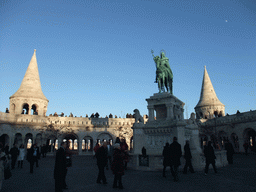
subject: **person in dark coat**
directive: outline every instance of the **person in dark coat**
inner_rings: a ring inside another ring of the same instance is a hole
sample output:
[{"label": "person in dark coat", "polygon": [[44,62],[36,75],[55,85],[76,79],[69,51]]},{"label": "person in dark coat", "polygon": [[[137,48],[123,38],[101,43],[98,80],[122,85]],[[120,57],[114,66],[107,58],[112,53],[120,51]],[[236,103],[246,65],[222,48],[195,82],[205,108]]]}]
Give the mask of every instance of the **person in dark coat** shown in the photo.
[{"label": "person in dark coat", "polygon": [[234,150],[233,146],[229,141],[228,139],[227,142],[225,146],[225,148],[227,152],[227,160],[229,164],[233,164],[233,158]]},{"label": "person in dark coat", "polygon": [[127,144],[125,140],[126,139],[122,139],[120,144],[121,150],[124,154],[126,156],[124,156],[125,170],[127,170],[127,164],[129,161],[128,144],[127,146]]},{"label": "person in dark coat", "polygon": [[[124,174],[124,155],[122,151],[119,143],[116,143],[114,146],[115,150],[114,148],[113,159],[111,169],[114,175],[114,179],[113,188],[116,188],[123,189],[122,181],[122,177]],[[117,186],[117,182],[118,184],[120,186]]]},{"label": "person in dark coat", "polygon": [[184,157],[186,161],[186,163],[184,167],[183,173],[186,174],[187,172],[187,170],[188,166],[191,173],[195,173],[191,162],[192,157],[189,144],[189,141],[187,140],[185,145],[184,148]]},{"label": "person in dark coat", "polygon": [[64,187],[65,188],[66,188],[65,184],[65,180],[66,170],[67,169],[66,164],[66,151],[67,143],[62,141],[61,146],[56,153],[55,164],[54,170],[55,188],[55,192],[62,192]]},{"label": "person in dark coat", "polygon": [[165,173],[167,165],[168,166],[172,167],[171,166],[171,162],[170,157],[171,157],[169,143],[167,142],[163,150],[162,154],[164,158],[163,161],[163,167],[164,165],[163,172],[163,177],[166,177]]},{"label": "person in dark coat", "polygon": [[43,144],[41,151],[43,159],[44,158],[46,157],[47,148],[45,144]]},{"label": "person in dark coat", "polygon": [[97,164],[99,171],[97,181],[97,183],[101,184],[101,179],[103,182],[103,184],[107,184],[106,179],[105,172],[104,174],[104,169],[107,164],[108,159],[107,156],[107,142],[105,142],[104,141],[103,146],[102,146],[97,150],[96,155],[95,154],[97,160]]},{"label": "person in dark coat", "polygon": [[9,145],[7,143],[4,148],[4,151],[7,156],[9,153]]},{"label": "person in dark coat", "polygon": [[30,166],[30,173],[34,173],[33,172],[34,163],[36,163],[36,167],[38,167],[38,160],[40,157],[39,149],[36,144],[32,144],[34,145],[29,149],[28,148],[27,157],[28,162],[29,160]]},{"label": "person in dark coat", "polygon": [[217,172],[217,170],[215,164],[215,160],[216,158],[213,147],[211,145],[211,141],[208,141],[208,145],[207,146],[204,150],[204,155],[206,159],[205,174],[206,176],[208,173],[208,169],[210,164],[212,164],[214,170],[216,174]]},{"label": "person in dark coat", "polygon": [[145,157],[146,157],[146,149],[143,145],[142,152],[142,156]]},{"label": "person in dark coat", "polygon": [[11,157],[11,168],[14,169],[15,167],[15,163],[16,165],[17,158],[19,154],[19,151],[16,145],[17,144],[14,144],[10,151]]},{"label": "person in dark coat", "polygon": [[177,180],[178,182],[178,168],[180,164],[181,166],[180,159],[182,155],[181,145],[177,142],[177,137],[175,137],[173,138],[173,142],[170,146],[170,151],[171,157],[170,155],[171,165],[171,171],[174,178],[175,183]]}]

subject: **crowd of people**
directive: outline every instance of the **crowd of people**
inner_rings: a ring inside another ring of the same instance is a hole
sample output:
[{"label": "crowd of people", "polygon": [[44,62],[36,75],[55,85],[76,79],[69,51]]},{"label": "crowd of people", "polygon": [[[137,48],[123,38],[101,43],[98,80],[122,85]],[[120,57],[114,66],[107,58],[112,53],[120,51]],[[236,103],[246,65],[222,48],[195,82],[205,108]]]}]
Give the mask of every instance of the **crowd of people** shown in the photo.
[{"label": "crowd of people", "polygon": [[[178,167],[181,165],[180,160],[181,156],[182,158],[182,153],[181,146],[177,141],[177,137],[173,137],[173,143],[171,144],[167,143],[164,147],[163,152],[162,154],[164,158],[163,161],[163,177],[166,177],[166,167],[170,166],[171,171],[173,178],[174,176],[174,181],[178,181]],[[216,158],[213,146],[211,141],[208,141],[208,145],[204,147],[203,153],[205,157],[206,163],[204,171],[205,175],[209,174],[208,173],[209,165],[212,165],[214,172],[217,173],[217,168],[216,170],[215,162]],[[191,162],[192,156],[189,144],[189,143],[188,139],[184,147],[184,153],[185,165],[183,169],[183,174],[187,174],[188,167],[191,173],[195,173],[194,169]],[[232,144],[227,140],[225,144],[226,153],[227,155],[227,160],[229,164],[233,164],[233,159],[234,149]],[[245,153],[247,156],[247,150],[245,149]],[[244,148],[248,148],[246,145],[246,143]]]},{"label": "crowd of people", "polygon": [[[101,146],[99,143],[94,147],[95,157],[97,161],[98,173],[96,183],[101,184],[107,184],[107,180],[105,174],[105,169],[111,169],[114,176],[113,188],[123,189],[122,178],[127,168],[127,164],[129,160],[128,146],[124,138],[120,140],[117,136],[115,143],[112,146],[110,142],[104,141]],[[34,165],[39,166],[38,160],[42,157],[46,157],[48,147],[44,145],[39,147],[35,143],[26,151],[22,143],[19,147],[19,149],[15,143],[9,151],[9,147],[7,144],[4,148],[0,142],[0,191],[4,179],[6,175],[5,174],[6,165],[9,164],[11,169],[15,169],[16,162],[18,162],[18,168],[22,169],[25,158],[27,159],[30,165],[30,173],[33,173],[34,169]],[[76,152],[72,152],[69,148],[69,141],[62,142],[56,153],[54,172],[55,186],[55,192],[61,192],[65,189],[69,189],[66,183],[66,178],[68,169],[66,169],[72,165],[71,156]],[[181,164],[180,158],[182,157],[182,152],[181,145],[177,142],[177,137],[173,137],[173,141],[171,144],[167,143],[164,147],[162,155],[163,155],[163,177],[166,177],[166,168],[170,166],[171,173],[175,182],[179,181],[178,173],[178,169]],[[215,173],[217,173],[215,162],[216,158],[213,146],[211,141],[208,141],[207,146],[205,146],[203,151],[206,161],[204,173],[208,174],[209,165],[211,164]],[[191,173],[195,173],[191,160],[192,156],[190,148],[189,142],[187,139],[184,149],[184,158],[186,162],[182,172],[187,175],[188,169]],[[225,144],[225,148],[227,151],[227,159],[229,164],[233,164],[233,157],[234,151],[233,146],[228,140]],[[246,156],[247,155],[248,143],[244,143],[244,147]],[[145,147],[143,147],[142,152],[143,156],[147,157]]]},{"label": "crowd of people", "polygon": [[104,170],[106,166],[107,171],[110,167],[114,175],[114,179],[113,188],[116,188],[123,189],[122,181],[122,177],[124,174],[124,172],[127,168],[127,164],[129,160],[128,147],[128,146],[124,139],[120,140],[121,139],[117,138],[115,143],[113,146],[108,142],[103,142],[102,146],[98,146],[100,145],[98,143],[94,148],[95,156],[97,160],[97,164],[99,172],[98,173],[97,181],[95,181],[99,184],[104,183],[102,184],[107,184],[107,182]]}]

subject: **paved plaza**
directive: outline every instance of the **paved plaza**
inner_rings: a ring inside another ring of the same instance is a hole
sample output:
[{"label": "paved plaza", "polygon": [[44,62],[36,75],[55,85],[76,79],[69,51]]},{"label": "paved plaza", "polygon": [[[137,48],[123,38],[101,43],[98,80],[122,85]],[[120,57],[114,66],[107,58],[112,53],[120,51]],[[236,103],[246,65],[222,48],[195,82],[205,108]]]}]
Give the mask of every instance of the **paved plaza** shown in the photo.
[{"label": "paved plaza", "polygon": [[[147,172],[131,170],[127,170],[123,178],[123,184],[125,189],[112,189],[113,177],[111,170],[106,171],[108,185],[96,184],[97,172],[96,160],[91,156],[73,156],[73,166],[69,168],[67,178],[67,184],[69,188],[66,192],[82,192],[123,191],[147,191],[162,192],[169,191],[190,192],[195,191],[206,192],[214,191],[218,192],[223,191],[241,191],[256,192],[256,155],[252,154],[248,156],[240,154],[234,154],[234,164],[226,167],[218,168],[218,172],[216,175],[211,168],[207,176],[205,176],[203,172],[197,172],[193,174],[189,173],[184,176],[180,171],[179,176],[180,180],[174,183],[169,170],[166,178],[162,178],[162,172]],[[26,160],[23,169],[15,168],[12,172],[13,176],[9,180],[5,180],[3,184],[2,192],[54,192],[54,186],[53,172],[54,164],[54,157],[50,157],[40,159],[39,167],[35,169],[33,174],[29,174],[29,164]]]}]

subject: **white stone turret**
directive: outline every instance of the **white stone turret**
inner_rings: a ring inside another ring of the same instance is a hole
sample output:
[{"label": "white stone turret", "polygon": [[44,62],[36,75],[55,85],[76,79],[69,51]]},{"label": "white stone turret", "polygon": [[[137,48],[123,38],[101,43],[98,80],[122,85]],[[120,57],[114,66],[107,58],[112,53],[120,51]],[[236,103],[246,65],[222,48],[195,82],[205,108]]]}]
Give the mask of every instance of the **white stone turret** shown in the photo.
[{"label": "white stone turret", "polygon": [[[41,115],[45,115],[47,110],[48,103],[49,101],[48,100],[42,92],[40,80],[38,68],[36,56],[36,50],[34,50],[34,53],[32,57],[26,72],[19,89],[10,98],[10,113],[19,114],[23,114],[21,113],[28,114]],[[33,111],[30,110],[32,109]]]},{"label": "white stone turret", "polygon": [[204,70],[204,75],[202,84],[200,100],[199,101],[195,108],[197,119],[210,119],[214,117],[220,116],[224,116],[225,114],[225,105],[221,103],[217,97],[209,76],[205,65]]}]

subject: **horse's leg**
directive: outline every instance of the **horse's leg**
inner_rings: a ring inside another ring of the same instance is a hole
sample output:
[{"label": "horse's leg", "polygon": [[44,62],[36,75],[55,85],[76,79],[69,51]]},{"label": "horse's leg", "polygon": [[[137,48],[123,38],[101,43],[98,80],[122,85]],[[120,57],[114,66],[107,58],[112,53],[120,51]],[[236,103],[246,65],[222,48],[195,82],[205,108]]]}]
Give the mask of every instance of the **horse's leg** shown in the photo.
[{"label": "horse's leg", "polygon": [[165,81],[165,86],[167,90],[168,93],[168,78],[166,78]]},{"label": "horse's leg", "polygon": [[172,79],[170,79],[169,83],[170,93],[173,94],[172,87]]},{"label": "horse's leg", "polygon": [[159,74],[158,76],[158,85],[159,93],[161,93],[161,88],[162,90],[161,83],[161,79],[159,78]]},{"label": "horse's leg", "polygon": [[165,83],[165,76],[163,74],[162,81],[162,86],[164,93],[165,91],[164,87]]}]

